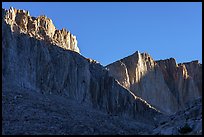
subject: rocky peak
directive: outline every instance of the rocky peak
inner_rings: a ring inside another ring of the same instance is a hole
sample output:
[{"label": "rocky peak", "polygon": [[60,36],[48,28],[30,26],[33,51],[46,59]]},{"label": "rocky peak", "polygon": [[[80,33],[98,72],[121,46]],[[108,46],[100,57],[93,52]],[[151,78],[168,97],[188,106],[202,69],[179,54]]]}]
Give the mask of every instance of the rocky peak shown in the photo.
[{"label": "rocky peak", "polygon": [[119,83],[131,91],[136,95],[147,101],[158,109],[164,112],[169,114],[185,107],[185,103],[192,100],[196,99],[202,95],[202,65],[198,61],[194,61],[187,63],[177,64],[175,59],[171,58],[163,60],[154,61],[152,57],[147,53],[140,53],[137,51],[131,55],[113,63],[108,65],[107,67],[111,75],[119,81]]},{"label": "rocky peak", "polygon": [[[13,23],[8,16],[18,11],[10,8],[10,12],[6,11],[5,17],[2,23],[2,54],[3,52],[2,61],[2,79],[3,87],[7,87],[10,89],[19,89],[20,93],[24,89],[35,91],[41,94],[59,96],[64,98],[67,100],[75,100],[81,104],[85,104],[89,107],[96,109],[111,115],[115,115],[127,117],[132,117],[139,120],[144,119],[144,120],[153,124],[155,120],[153,119],[154,115],[161,114],[156,109],[140,98],[133,95],[132,92],[124,88],[112,77],[111,77],[106,69],[96,61],[91,59],[86,58],[77,53],[63,49],[55,45],[46,42],[46,40],[59,43],[68,37],[70,33],[66,29],[56,30],[52,23],[52,21],[45,16],[34,18],[29,18],[35,25],[30,27],[35,31],[30,34],[31,29],[26,25],[25,29],[20,25],[24,24],[17,21],[15,16]],[[26,21],[27,21],[29,17],[27,12],[21,11]],[[75,42],[71,38],[70,42]],[[45,39],[40,41],[39,38]],[[18,34],[16,30],[20,32]]]},{"label": "rocky peak", "polygon": [[36,18],[31,16],[30,15],[28,11],[24,10],[19,10],[12,7],[8,10],[2,9],[2,19],[5,20],[6,23],[10,25],[12,31],[14,32],[23,33],[35,38],[39,40],[43,40],[52,44],[54,44],[67,50],[71,50],[79,53],[80,52],[78,47],[77,44],[76,36],[75,36],[65,29],[64,28],[61,30],[57,30],[53,23],[51,19],[45,16],[40,16]]},{"label": "rocky peak", "polygon": [[[50,19],[45,16],[36,17],[31,17],[27,11],[11,8],[7,11],[2,9],[2,86],[2,106],[3,110],[2,129],[2,134],[81,134],[97,133],[98,134],[107,134],[118,131],[117,133],[129,133],[138,134],[139,131],[137,125],[147,124],[150,131],[158,122],[158,115],[162,117],[162,112],[171,113],[177,111],[181,103],[187,102],[198,97],[197,93],[198,89],[196,85],[200,86],[202,92],[202,66],[196,61],[177,65],[174,58],[158,62],[154,61],[149,54],[136,52],[132,55],[107,66],[109,72],[101,65],[97,61],[84,57],[77,53],[62,49],[61,47],[78,52],[76,37],[71,34],[65,29],[57,30]],[[189,116],[197,115],[197,109],[199,112],[199,121],[188,121],[194,128],[198,122],[200,126],[202,122],[200,104]],[[181,115],[172,117],[177,124],[183,122],[179,120]],[[156,134],[164,127],[159,127],[152,132]],[[147,130],[142,127],[140,133]],[[104,128],[109,127],[111,128],[103,130]],[[171,73],[172,67],[174,71]]]}]

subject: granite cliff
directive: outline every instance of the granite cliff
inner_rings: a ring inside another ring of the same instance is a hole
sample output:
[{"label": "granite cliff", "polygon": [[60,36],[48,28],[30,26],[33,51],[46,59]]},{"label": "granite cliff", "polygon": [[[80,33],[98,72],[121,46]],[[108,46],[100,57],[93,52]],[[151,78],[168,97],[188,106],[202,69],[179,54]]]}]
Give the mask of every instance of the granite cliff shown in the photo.
[{"label": "granite cliff", "polygon": [[[114,115],[133,118],[138,121],[145,121],[151,125],[155,124],[154,116],[161,113],[155,109],[144,100],[136,96],[130,91],[122,87],[109,73],[104,67],[95,61],[81,56],[75,49],[76,44],[71,44],[69,48],[63,48],[65,43],[68,43],[72,40],[66,40],[66,42],[60,41],[53,44],[55,34],[57,39],[62,36],[68,36],[63,33],[58,35],[59,31],[55,30],[50,20],[43,17],[35,19],[29,16],[28,12],[23,10],[17,10],[12,8],[8,10],[2,9],[2,73],[3,97],[7,103],[3,103],[3,125],[5,134],[10,134],[11,132],[6,125],[13,124],[10,118],[11,114],[19,120],[20,111],[21,106],[36,102],[31,100],[28,101],[22,92],[29,91],[27,96],[33,96],[33,94],[49,98],[56,96],[61,97],[66,100],[74,101],[79,104],[88,106],[93,112],[92,108],[99,110],[107,115]],[[35,27],[35,31],[29,30],[28,26],[34,22],[40,22],[44,22],[45,28],[40,25]],[[19,100],[19,96],[23,96],[25,97],[11,107],[18,112],[15,113],[9,110],[7,106],[11,106],[13,100]],[[41,34],[39,31],[41,26],[45,33]],[[32,111],[33,107],[28,107],[28,112]],[[23,122],[17,124],[15,128],[23,124]],[[28,118],[32,118],[32,115],[28,114]],[[41,113],[38,110],[34,113]],[[84,117],[82,112],[80,117]],[[54,98],[53,101],[58,102]],[[14,97],[9,98],[9,95]],[[83,109],[79,111],[86,111]],[[24,118],[19,121],[25,120]],[[31,20],[30,24],[28,20]]]},{"label": "granite cliff", "polygon": [[15,32],[26,34],[39,40],[43,40],[51,44],[55,44],[62,48],[74,51],[79,53],[79,49],[77,45],[77,43],[76,36],[75,36],[65,29],[64,28],[61,30],[57,30],[53,23],[51,19],[45,16],[34,17],[30,16],[29,12],[25,10],[19,10],[12,7],[8,10],[2,10],[3,17],[5,22],[10,25],[12,31]]},{"label": "granite cliff", "polygon": [[183,63],[177,64],[174,58],[163,60],[154,61],[150,55],[146,53],[140,53],[137,51],[132,55],[110,64],[106,66],[112,76],[118,80],[118,82],[126,88],[132,91],[135,95],[140,97],[164,113],[171,114],[177,111],[185,108],[185,104],[190,101],[194,100],[202,96],[202,64],[198,63],[198,61],[194,61],[187,63]]},{"label": "granite cliff", "polygon": [[[170,112],[178,110],[170,103],[171,99],[174,105],[179,106],[179,103],[188,101],[184,99],[179,102],[171,90],[166,82],[170,74],[169,70],[164,70],[147,54],[141,54],[137,52],[133,56],[137,57],[137,61],[133,58],[124,62],[122,61],[115,66],[109,65],[109,71],[97,61],[83,57],[79,52],[76,37],[65,29],[57,30],[50,19],[45,16],[34,17],[30,16],[28,11],[11,8],[8,10],[2,9],[2,134],[99,134],[155,134],[151,132],[159,123],[158,117],[166,117],[160,112]],[[194,61],[193,64],[184,64],[189,71],[187,77],[192,76],[194,87],[202,91],[201,81],[196,78],[202,78],[199,72],[202,66],[197,66]],[[149,86],[153,89],[150,93],[145,89]],[[152,97],[155,97],[155,93],[159,96],[151,102]],[[166,89],[159,93],[158,88]],[[139,87],[136,83],[144,81]],[[141,97],[137,92],[146,95]],[[157,80],[158,84],[151,84]],[[192,69],[198,71],[195,74]],[[163,101],[163,105],[157,105]],[[184,73],[180,69],[179,73]],[[113,72],[118,72],[118,74],[113,74]],[[166,77],[163,76],[167,73]]]}]

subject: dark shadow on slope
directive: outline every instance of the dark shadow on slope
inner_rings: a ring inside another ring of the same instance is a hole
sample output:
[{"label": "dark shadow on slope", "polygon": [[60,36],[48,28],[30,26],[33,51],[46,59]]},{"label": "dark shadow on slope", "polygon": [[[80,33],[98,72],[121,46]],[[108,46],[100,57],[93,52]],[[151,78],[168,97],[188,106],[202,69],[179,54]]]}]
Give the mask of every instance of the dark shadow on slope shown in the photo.
[{"label": "dark shadow on slope", "polygon": [[117,83],[114,78],[110,77],[104,67],[99,64],[90,62],[88,59],[75,52],[63,49],[55,45],[52,45],[46,42],[30,37],[25,34],[13,33],[10,30],[9,25],[4,24],[2,30],[2,51],[3,59],[2,57],[3,65],[2,71],[3,79],[3,86],[11,89],[16,88],[26,88],[44,94],[53,94],[63,96],[67,98],[73,98],[78,101],[92,105],[96,108],[103,110],[112,115],[131,116],[138,120],[149,123],[154,123],[154,116],[160,113],[149,107],[149,105],[139,99],[135,99],[132,94]]}]

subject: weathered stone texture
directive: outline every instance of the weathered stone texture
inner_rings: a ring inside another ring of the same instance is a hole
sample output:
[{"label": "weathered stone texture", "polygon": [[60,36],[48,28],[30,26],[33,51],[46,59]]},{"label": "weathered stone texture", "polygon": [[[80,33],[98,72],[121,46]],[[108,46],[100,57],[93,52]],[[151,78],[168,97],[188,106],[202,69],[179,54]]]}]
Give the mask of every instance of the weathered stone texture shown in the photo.
[{"label": "weathered stone texture", "polygon": [[[24,33],[20,33],[12,30],[12,25],[8,24],[3,20],[2,29],[2,48],[3,52],[2,64],[3,86],[13,88],[17,87],[30,89],[45,94],[54,94],[77,100],[82,103],[87,103],[97,109],[102,110],[111,114],[125,115],[137,118],[139,117],[143,117],[143,113],[147,115],[145,119],[153,119],[153,116],[160,113],[148,104],[148,103],[137,97],[133,96],[130,91],[122,87],[113,77],[109,76],[108,71],[101,65],[95,61],[86,58],[77,53],[70,50],[66,50],[60,47],[48,43],[44,40],[39,40],[35,37],[32,37]],[[50,34],[51,36],[52,32],[50,31],[40,35]],[[61,33],[67,33],[64,29]]]},{"label": "weathered stone texture", "polygon": [[56,29],[52,21],[52,20],[45,16],[40,16],[36,18],[31,16],[30,15],[28,11],[22,10],[18,10],[14,8],[11,7],[9,10],[6,10],[2,9],[5,15],[3,16],[2,16],[6,23],[10,25],[13,32],[17,32],[27,34],[31,37],[33,37],[37,39],[46,41],[51,44],[56,44],[56,45],[65,49],[74,51],[79,53],[80,52],[77,44],[76,36],[75,36],[65,29],[59,30]]},{"label": "weathered stone texture", "polygon": [[202,65],[197,62],[193,62],[181,64],[176,64],[175,58],[172,58],[165,60],[154,61],[151,56],[146,53],[140,53],[137,50],[134,54],[106,66],[112,76],[118,80],[121,85],[130,90],[137,96],[138,96],[145,100],[158,109],[163,112],[170,114],[175,112],[180,109],[184,108],[186,102],[191,101],[201,96],[202,88]]},{"label": "weathered stone texture", "polygon": [[[150,134],[177,134],[178,130],[175,130],[174,123],[169,123],[167,127],[159,127],[152,130],[155,125],[157,125],[164,115],[158,111],[172,113],[187,105],[185,103],[202,95],[202,65],[195,61],[189,63],[177,64],[173,58],[167,60],[155,61],[146,53],[142,53],[137,52],[132,55],[105,67],[96,61],[80,55],[77,45],[76,37],[65,29],[57,30],[50,19],[45,16],[31,17],[27,11],[11,8],[7,10],[2,9],[2,90],[2,134]],[[189,117],[188,124],[193,126],[193,130],[192,134],[202,134],[202,119],[200,105],[192,110],[187,112]],[[174,122],[178,124],[178,118],[176,113]],[[179,122],[183,123],[186,117],[182,117]],[[190,119],[198,116],[198,120]],[[198,103],[200,104],[201,98]]]}]

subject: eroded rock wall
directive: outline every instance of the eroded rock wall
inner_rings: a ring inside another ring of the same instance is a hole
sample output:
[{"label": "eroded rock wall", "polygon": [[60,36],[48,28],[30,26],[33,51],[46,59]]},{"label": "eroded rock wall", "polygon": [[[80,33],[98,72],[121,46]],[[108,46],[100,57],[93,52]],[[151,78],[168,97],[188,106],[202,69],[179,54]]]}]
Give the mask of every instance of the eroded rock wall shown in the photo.
[{"label": "eroded rock wall", "polygon": [[46,41],[51,44],[56,44],[56,45],[65,49],[74,51],[79,53],[80,52],[77,44],[76,36],[75,36],[65,29],[64,28],[61,30],[57,30],[53,23],[51,19],[45,16],[34,17],[30,16],[29,12],[25,10],[19,10],[11,7],[9,10],[6,10],[2,9],[2,14],[4,14],[4,16],[2,16],[6,23],[10,25],[13,32],[23,33],[28,35],[37,39]]},{"label": "eroded rock wall", "polygon": [[159,112],[142,99],[133,95],[130,91],[122,87],[114,78],[110,76],[108,72],[104,67],[94,60],[88,59],[73,51],[64,49],[58,46],[52,45],[44,40],[40,40],[36,37],[32,37],[26,33],[19,33],[19,31],[14,30],[12,25],[3,20],[2,27],[2,65],[3,87],[10,89],[22,89],[27,89],[45,94],[53,94],[76,100],[81,103],[86,103],[95,108],[111,114],[130,116],[141,120],[142,118],[148,122],[150,120],[154,121],[153,119],[154,115],[158,114]]},{"label": "eroded rock wall", "polygon": [[121,85],[130,90],[136,95],[140,97],[148,102],[160,110],[166,113],[170,114],[180,109],[182,109],[186,106],[184,104],[189,101],[193,100],[201,96],[202,87],[201,82],[202,84],[202,66],[199,62],[195,62],[180,64],[176,64],[175,58],[171,58],[166,60],[154,61],[150,55],[146,53],[140,53],[137,50],[134,54],[106,66],[112,76],[118,80]]},{"label": "eroded rock wall", "polygon": [[[175,59],[171,58],[169,59],[156,61],[160,67],[162,71],[165,82],[170,90],[176,98],[179,106],[182,109],[184,109],[187,102],[192,101],[200,97],[201,97],[202,89],[202,66],[199,62],[195,63],[194,61],[187,63],[183,63],[177,64]],[[196,75],[197,77],[194,76]]]}]

